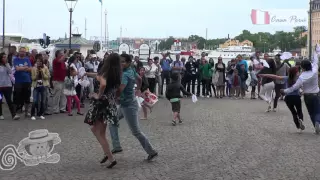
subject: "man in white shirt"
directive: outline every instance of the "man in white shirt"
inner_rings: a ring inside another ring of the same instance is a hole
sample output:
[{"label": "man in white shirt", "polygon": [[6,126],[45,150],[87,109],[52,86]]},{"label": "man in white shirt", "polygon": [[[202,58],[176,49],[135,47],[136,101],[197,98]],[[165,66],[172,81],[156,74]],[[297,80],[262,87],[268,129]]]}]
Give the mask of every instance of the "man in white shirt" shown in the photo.
[{"label": "man in white shirt", "polygon": [[320,100],[318,82],[318,56],[320,53],[320,48],[317,44],[316,48],[316,53],[315,51],[314,55],[312,63],[311,62],[307,60],[303,60],[301,63],[301,67],[303,71],[300,75],[295,84],[291,87],[284,90],[283,89],[280,91],[286,94],[290,93],[301,88],[303,91],[305,104],[309,113],[312,122],[315,128],[316,135],[320,133]]}]

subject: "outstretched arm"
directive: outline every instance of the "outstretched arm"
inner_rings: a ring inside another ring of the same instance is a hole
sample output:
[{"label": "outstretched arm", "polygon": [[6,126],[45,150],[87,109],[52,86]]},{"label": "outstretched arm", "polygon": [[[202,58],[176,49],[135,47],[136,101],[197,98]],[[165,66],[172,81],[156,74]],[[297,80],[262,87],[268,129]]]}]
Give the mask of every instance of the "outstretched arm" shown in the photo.
[{"label": "outstretched arm", "polygon": [[283,80],[285,76],[279,76],[272,74],[260,74],[257,76],[269,78],[277,80]]},{"label": "outstretched arm", "polygon": [[318,56],[320,52],[319,51],[318,49],[317,51],[318,47],[318,44],[316,47],[316,51],[315,50],[312,62],[312,71],[313,73],[317,73],[318,75],[318,64],[319,60]]}]

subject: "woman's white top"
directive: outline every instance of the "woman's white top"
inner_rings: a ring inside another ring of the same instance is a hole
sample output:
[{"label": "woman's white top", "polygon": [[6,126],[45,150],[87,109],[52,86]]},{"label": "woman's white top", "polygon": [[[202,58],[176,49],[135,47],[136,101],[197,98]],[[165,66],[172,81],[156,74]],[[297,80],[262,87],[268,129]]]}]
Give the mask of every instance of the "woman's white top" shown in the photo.
[{"label": "woman's white top", "polygon": [[146,78],[156,78],[156,75],[158,72],[159,71],[157,66],[154,64],[150,65],[152,66],[147,65],[146,67],[145,65],[145,72],[146,70],[145,74]]},{"label": "woman's white top", "polygon": [[284,90],[284,94],[285,92],[287,94],[299,89],[300,87],[306,95],[307,92],[308,93],[317,93],[319,92],[318,81],[318,53],[320,53],[320,48],[318,51],[314,53],[314,55],[312,63],[312,70],[302,72],[299,77],[295,84],[291,87]]},{"label": "woman's white top", "polygon": [[73,77],[71,76],[70,78],[73,82],[74,80],[74,87],[73,87],[70,89],[64,88],[64,95],[69,96],[73,96],[77,95],[75,88],[78,84],[79,82],[77,76]]}]

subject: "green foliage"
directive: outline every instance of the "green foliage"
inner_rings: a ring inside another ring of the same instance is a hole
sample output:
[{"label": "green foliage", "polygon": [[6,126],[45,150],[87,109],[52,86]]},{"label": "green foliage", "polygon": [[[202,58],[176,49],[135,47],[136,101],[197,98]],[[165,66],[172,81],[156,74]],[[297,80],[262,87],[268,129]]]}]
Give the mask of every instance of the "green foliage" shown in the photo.
[{"label": "green foliage", "polygon": [[[298,26],[294,27],[292,32],[277,31],[275,34],[273,34],[266,32],[251,33],[251,32],[247,30],[243,30],[241,34],[235,37],[234,39],[241,41],[247,40],[251,41],[256,49],[262,51],[271,51],[274,49],[279,48],[283,51],[288,51],[293,49],[305,47],[307,43],[307,36],[301,37],[301,33],[307,31],[307,28],[304,26]],[[187,42],[191,43],[192,42],[197,44],[198,49],[216,49],[221,44],[225,42],[228,39],[226,38],[209,39],[207,40],[200,36],[196,35],[190,35],[187,39],[179,41],[183,42]],[[159,45],[159,50],[165,50],[170,49],[174,42],[175,38],[171,36],[166,41],[162,41]]]}]

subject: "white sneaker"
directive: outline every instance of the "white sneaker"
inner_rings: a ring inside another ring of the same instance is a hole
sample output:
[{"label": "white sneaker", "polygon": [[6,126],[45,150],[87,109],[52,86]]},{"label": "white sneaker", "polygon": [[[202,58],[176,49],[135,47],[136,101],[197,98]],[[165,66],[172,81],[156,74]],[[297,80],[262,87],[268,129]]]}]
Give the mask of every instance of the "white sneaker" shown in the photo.
[{"label": "white sneaker", "polygon": [[19,120],[20,118],[20,116],[19,115],[15,115],[13,118],[13,120]]},{"label": "white sneaker", "polygon": [[2,114],[0,117],[0,120],[4,120],[4,116]]},{"label": "white sneaker", "polygon": [[35,120],[37,119],[33,116],[32,115],[31,120]]},{"label": "white sneaker", "polygon": [[274,107],[272,111],[274,112],[277,112],[277,109],[275,108]]},{"label": "white sneaker", "polygon": [[40,119],[44,120],[46,118],[44,116],[40,116]]}]

